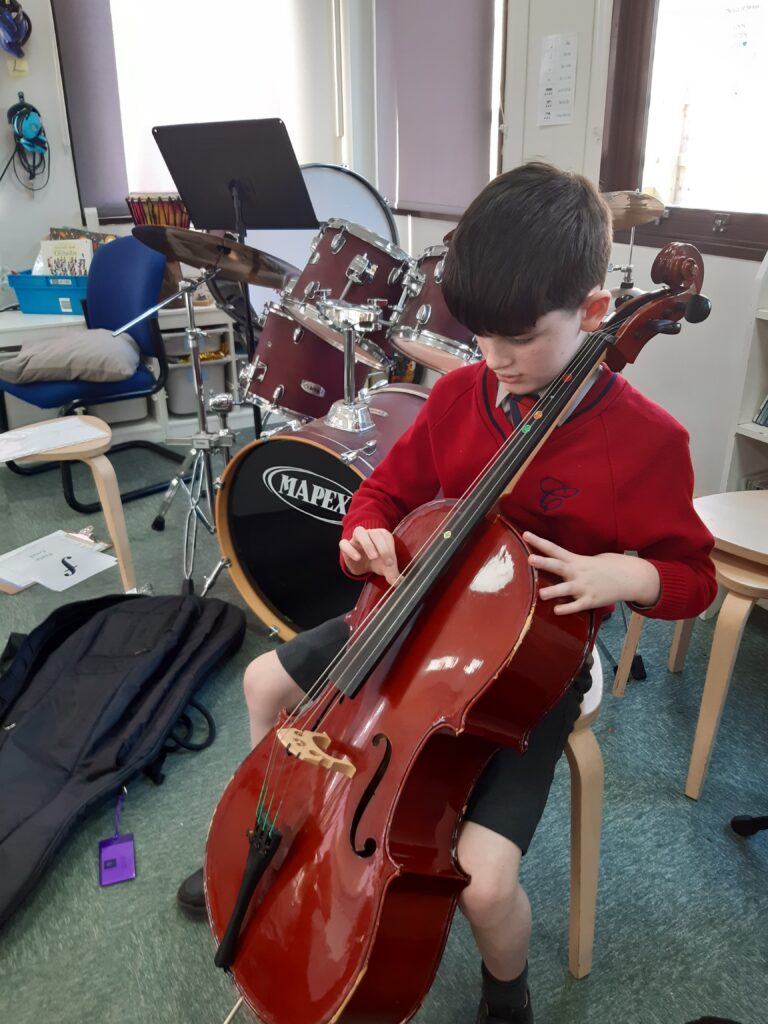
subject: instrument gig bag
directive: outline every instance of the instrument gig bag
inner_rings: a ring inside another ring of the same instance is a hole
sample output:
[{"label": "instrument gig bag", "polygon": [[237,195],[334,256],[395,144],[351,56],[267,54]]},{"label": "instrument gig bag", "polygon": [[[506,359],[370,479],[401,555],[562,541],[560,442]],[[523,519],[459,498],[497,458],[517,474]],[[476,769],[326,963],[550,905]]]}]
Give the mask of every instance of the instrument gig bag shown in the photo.
[{"label": "instrument gig bag", "polygon": [[7,668],[8,645],[0,669],[0,923],[5,922],[31,891],[78,819],[96,802],[116,793],[127,780],[143,769],[158,783],[167,740],[199,750],[213,739],[213,722],[205,712],[212,734],[204,744],[186,744],[175,729],[180,721],[190,726],[184,709],[213,668],[241,647],[246,622],[243,611],[223,601],[191,595],[167,596],[113,595],[60,607],[19,643]]}]

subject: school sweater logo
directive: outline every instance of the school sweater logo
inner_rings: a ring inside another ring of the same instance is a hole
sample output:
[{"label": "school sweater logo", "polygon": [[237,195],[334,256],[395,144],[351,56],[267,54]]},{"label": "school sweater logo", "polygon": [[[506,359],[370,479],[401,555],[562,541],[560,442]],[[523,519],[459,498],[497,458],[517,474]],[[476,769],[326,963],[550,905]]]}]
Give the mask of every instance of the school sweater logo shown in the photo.
[{"label": "school sweater logo", "polygon": [[570,487],[560,480],[550,475],[541,479],[540,484],[541,495],[539,501],[540,508],[546,512],[551,512],[561,507],[565,499],[573,497],[579,493],[579,489]]},{"label": "school sweater logo", "polygon": [[352,492],[334,480],[308,470],[286,466],[277,466],[265,471],[263,477],[265,485],[273,495],[294,509],[315,519],[335,525],[339,525],[351,502]]}]

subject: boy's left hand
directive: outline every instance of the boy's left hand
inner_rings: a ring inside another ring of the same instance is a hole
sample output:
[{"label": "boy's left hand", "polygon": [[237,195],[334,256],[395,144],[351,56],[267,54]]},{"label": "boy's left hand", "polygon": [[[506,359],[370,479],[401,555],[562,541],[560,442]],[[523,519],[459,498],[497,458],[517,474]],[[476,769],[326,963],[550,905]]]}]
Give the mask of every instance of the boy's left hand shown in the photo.
[{"label": "boy's left hand", "polygon": [[661,586],[659,574],[653,563],[641,558],[613,553],[605,553],[593,556],[578,555],[527,531],[523,533],[523,540],[536,551],[529,556],[529,563],[535,568],[561,577],[564,582],[541,588],[538,593],[542,599],[571,598],[566,602],[555,606],[554,613],[563,615],[614,604],[620,601],[630,602],[642,607],[650,607],[659,600]]}]

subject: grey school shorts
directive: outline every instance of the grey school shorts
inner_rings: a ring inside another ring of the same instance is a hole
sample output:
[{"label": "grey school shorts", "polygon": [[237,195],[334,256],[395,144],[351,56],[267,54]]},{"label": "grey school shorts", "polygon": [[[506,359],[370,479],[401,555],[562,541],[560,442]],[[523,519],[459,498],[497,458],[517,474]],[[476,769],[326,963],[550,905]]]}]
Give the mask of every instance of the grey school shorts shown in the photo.
[{"label": "grey school shorts", "polygon": [[[476,784],[468,803],[465,819],[484,826],[512,841],[525,853],[529,846],[546,804],[557,762],[563,752],[567,738],[579,716],[582,698],[591,686],[591,656],[580,671],[564,696],[533,730],[527,751],[522,754],[511,748],[502,748],[494,755]],[[343,647],[349,636],[349,628],[342,618],[334,618],[295,637],[276,650],[284,670],[307,693]]]}]

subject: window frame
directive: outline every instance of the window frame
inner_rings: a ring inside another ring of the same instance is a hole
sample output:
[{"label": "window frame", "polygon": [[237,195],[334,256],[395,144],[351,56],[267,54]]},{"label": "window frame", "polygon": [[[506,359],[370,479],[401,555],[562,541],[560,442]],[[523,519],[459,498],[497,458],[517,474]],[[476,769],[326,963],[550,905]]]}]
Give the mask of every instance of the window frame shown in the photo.
[{"label": "window frame", "polygon": [[[614,0],[612,18],[600,182],[601,191],[633,190],[639,186],[644,160],[651,87],[651,73],[659,0]],[[768,248],[768,214],[747,213],[718,209],[702,209],[670,206],[659,220],[635,228],[634,244],[660,248],[668,242],[683,239],[694,244],[703,253],[761,262]],[[613,237],[617,243],[630,243],[630,231],[617,231]]]}]

